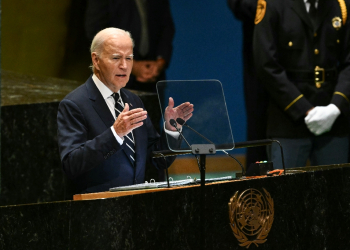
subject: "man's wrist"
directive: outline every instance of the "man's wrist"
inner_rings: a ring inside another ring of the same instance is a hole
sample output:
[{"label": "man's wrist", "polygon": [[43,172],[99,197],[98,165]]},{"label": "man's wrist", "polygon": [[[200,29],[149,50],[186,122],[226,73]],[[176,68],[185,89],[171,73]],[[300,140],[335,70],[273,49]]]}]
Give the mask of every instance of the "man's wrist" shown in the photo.
[{"label": "man's wrist", "polygon": [[113,126],[111,126],[111,129],[114,136],[120,145],[122,145],[124,140],[123,141],[123,137],[122,139],[116,132]]},{"label": "man's wrist", "polygon": [[[179,139],[178,138],[180,134],[178,131],[176,131],[168,130],[165,125],[165,121],[164,123],[164,129],[165,133],[166,133],[175,138],[175,139]],[[179,129],[181,133],[182,130],[182,127]]]}]

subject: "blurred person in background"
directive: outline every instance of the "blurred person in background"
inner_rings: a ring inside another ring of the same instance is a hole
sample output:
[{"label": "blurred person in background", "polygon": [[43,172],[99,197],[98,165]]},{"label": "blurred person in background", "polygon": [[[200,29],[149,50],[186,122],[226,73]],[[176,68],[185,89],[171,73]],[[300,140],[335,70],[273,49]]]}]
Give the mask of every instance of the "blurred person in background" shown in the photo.
[{"label": "blurred person in background", "polygon": [[114,27],[129,31],[132,35],[135,43],[134,56],[134,63],[129,82],[127,84],[126,88],[143,91],[152,92],[156,92],[156,83],[160,80],[166,80],[165,71],[170,62],[172,53],[172,43],[175,31],[168,0],[88,0],[85,16],[85,28],[87,36],[91,41],[96,33],[105,28],[110,27]]},{"label": "blurred person in background", "polygon": [[[245,102],[247,121],[247,140],[257,140],[266,139],[267,109],[269,97],[265,90],[263,85],[258,81],[254,63],[253,52],[253,40],[254,22],[257,6],[257,0],[227,0],[228,5],[237,19],[242,21],[243,35],[243,51],[242,55],[243,59],[243,78]],[[264,147],[248,147],[246,157],[246,168],[248,169],[251,163],[267,159],[266,148]]]}]

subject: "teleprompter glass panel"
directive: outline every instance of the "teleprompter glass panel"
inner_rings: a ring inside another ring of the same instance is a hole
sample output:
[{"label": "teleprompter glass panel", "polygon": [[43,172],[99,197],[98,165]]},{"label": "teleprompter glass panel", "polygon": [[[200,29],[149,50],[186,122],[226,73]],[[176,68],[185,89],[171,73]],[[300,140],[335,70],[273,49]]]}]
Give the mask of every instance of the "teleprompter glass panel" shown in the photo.
[{"label": "teleprompter glass panel", "polygon": [[174,139],[171,135],[167,134],[167,139],[170,150],[177,152],[191,152],[191,145],[196,144],[214,144],[217,150],[230,150],[234,148],[234,142],[233,138],[223,90],[221,82],[217,80],[185,80],[181,81],[161,81],[157,83],[157,91],[161,109],[163,120],[164,121],[165,110],[168,105],[170,96],[174,99],[174,107],[186,102],[191,102],[194,106],[193,116],[182,126],[177,119],[176,125],[182,130],[184,138],[180,143],[174,143]]}]

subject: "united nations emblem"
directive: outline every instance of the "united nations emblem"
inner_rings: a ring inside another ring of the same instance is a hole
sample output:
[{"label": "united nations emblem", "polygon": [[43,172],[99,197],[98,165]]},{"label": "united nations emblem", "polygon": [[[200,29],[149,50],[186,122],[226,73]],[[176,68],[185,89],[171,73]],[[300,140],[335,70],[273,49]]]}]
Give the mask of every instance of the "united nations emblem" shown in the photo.
[{"label": "united nations emblem", "polygon": [[234,235],[240,243],[239,245],[243,247],[249,248],[251,244],[255,244],[257,246],[265,242],[272,225],[274,218],[274,203],[269,193],[264,188],[264,195],[259,191],[255,189],[247,189],[238,196],[238,190],[228,203],[230,224]]},{"label": "united nations emblem", "polygon": [[334,17],[332,20],[332,24],[335,29],[338,30],[341,28],[342,22],[341,18],[339,17]]}]

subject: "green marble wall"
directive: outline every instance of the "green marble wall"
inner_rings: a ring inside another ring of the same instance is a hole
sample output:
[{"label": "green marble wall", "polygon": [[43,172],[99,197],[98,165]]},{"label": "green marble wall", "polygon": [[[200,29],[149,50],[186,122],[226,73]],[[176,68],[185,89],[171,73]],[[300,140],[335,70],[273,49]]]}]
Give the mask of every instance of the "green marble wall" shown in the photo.
[{"label": "green marble wall", "polygon": [[2,70],[2,75],[1,124],[1,142],[3,147],[1,157],[1,186],[0,205],[33,203],[62,200],[71,199],[74,191],[69,181],[64,175],[61,169],[57,141],[57,125],[56,120],[59,101],[68,93],[81,84],[80,82],[59,79],[40,76],[28,75],[5,70]]},{"label": "green marble wall", "polygon": [[5,69],[28,74],[58,77],[65,52],[65,48],[68,26],[67,16],[69,15],[69,8],[72,0],[53,1],[41,0],[30,1],[16,0],[2,0],[2,37],[2,68]]}]

